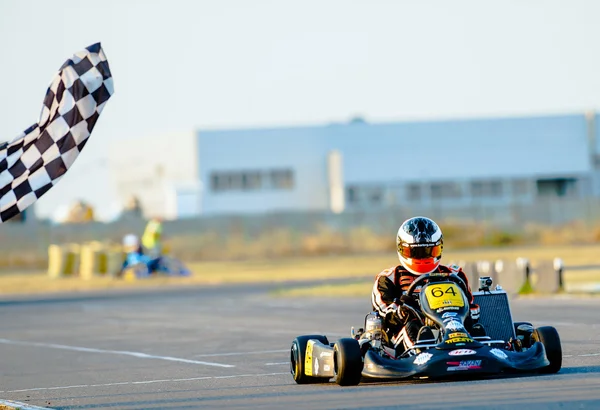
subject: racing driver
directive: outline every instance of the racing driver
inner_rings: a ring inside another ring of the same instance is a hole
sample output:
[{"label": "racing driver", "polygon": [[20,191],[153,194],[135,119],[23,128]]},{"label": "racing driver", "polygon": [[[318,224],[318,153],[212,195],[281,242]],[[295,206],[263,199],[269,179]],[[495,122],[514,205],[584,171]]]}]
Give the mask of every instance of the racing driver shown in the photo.
[{"label": "racing driver", "polygon": [[433,272],[456,273],[467,285],[467,298],[470,304],[470,314],[465,321],[466,328],[474,336],[485,336],[485,331],[482,325],[477,323],[480,313],[480,308],[474,301],[467,277],[460,267],[455,265],[447,266],[440,264],[443,247],[443,238],[441,228],[432,220],[425,217],[414,217],[403,222],[398,231],[396,242],[400,265],[384,270],[376,276],[372,294],[372,300],[373,310],[383,318],[383,329],[387,337],[388,345],[394,348],[398,354],[413,346],[417,342],[434,342],[435,338],[431,329],[427,326],[422,326],[420,321],[411,310],[403,307],[406,305],[419,311],[419,304],[416,299],[407,295],[407,290],[413,281],[420,275]]}]

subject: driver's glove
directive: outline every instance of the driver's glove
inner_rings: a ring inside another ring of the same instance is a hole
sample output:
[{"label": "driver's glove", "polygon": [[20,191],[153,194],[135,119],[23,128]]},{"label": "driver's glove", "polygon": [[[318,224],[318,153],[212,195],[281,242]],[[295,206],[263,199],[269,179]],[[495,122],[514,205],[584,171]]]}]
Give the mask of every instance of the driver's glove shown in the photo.
[{"label": "driver's glove", "polygon": [[470,315],[473,322],[474,323],[475,323],[479,320],[480,314],[480,309],[479,305],[475,304],[471,304],[470,307]]},{"label": "driver's glove", "polygon": [[398,310],[398,315],[404,320],[408,319],[411,315],[415,315],[414,314],[411,309],[407,308],[407,306],[419,312],[420,307],[416,299],[407,295],[402,295],[398,302],[399,307]]},{"label": "driver's glove", "polygon": [[419,309],[420,307],[418,301],[414,298],[410,296],[406,295],[402,295],[400,298],[400,300],[401,304],[410,306],[411,307],[415,309]]},{"label": "driver's glove", "polygon": [[392,319],[395,314],[397,313],[398,309],[398,301],[396,298],[393,302],[388,305],[387,306],[382,312],[385,319],[388,320]]}]

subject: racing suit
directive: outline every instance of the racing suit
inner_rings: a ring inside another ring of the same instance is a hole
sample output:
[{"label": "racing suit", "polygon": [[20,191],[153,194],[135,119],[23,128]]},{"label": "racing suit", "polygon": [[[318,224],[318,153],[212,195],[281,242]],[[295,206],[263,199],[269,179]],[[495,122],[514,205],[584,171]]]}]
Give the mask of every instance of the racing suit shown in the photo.
[{"label": "racing suit", "polygon": [[[398,307],[403,303],[399,300],[406,298],[406,293],[409,287],[417,277],[400,265],[381,271],[376,277],[372,293],[372,307],[383,319],[383,328],[387,336],[389,346],[396,348],[403,342],[405,346],[414,345],[421,326],[419,320],[410,313],[399,313]],[[480,309],[478,305],[474,303],[474,299],[466,275],[459,266],[453,265],[449,266],[439,265],[434,272],[449,273],[455,273],[467,284],[467,292],[466,296],[470,305],[470,314],[465,321],[467,331],[479,318]],[[418,307],[416,300],[414,300],[414,306]]]}]

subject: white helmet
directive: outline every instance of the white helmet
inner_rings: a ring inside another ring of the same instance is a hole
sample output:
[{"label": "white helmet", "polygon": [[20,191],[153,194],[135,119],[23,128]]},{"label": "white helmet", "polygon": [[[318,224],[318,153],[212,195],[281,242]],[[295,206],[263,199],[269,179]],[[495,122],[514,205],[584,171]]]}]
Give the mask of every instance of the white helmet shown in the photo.
[{"label": "white helmet", "polygon": [[135,251],[139,249],[140,243],[138,236],[137,236],[133,234],[128,234],[123,237],[122,243],[123,247],[126,252],[131,252]]},{"label": "white helmet", "polygon": [[438,225],[431,219],[424,217],[414,217],[403,222],[398,231],[396,240],[399,259],[403,267],[415,275],[419,275],[432,272],[439,266],[442,254],[443,246],[443,239],[442,232]]}]

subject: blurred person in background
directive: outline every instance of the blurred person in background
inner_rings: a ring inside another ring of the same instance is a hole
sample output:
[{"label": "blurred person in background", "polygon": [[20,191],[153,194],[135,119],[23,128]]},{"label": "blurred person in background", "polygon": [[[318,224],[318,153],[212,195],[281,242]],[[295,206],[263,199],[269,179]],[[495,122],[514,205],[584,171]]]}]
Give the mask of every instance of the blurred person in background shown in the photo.
[{"label": "blurred person in background", "polygon": [[447,273],[454,273],[464,281],[468,290],[466,297],[470,304],[470,314],[465,321],[465,327],[474,336],[485,336],[485,330],[481,324],[477,323],[480,315],[480,308],[474,301],[467,277],[460,267],[456,265],[446,266],[440,264],[443,247],[443,238],[441,228],[432,220],[425,217],[414,217],[403,222],[398,231],[396,241],[397,249],[400,265],[384,270],[376,276],[372,292],[372,300],[373,310],[383,318],[383,329],[387,336],[389,346],[395,349],[398,354],[413,346],[417,341],[422,342],[435,339],[432,329],[427,326],[421,326],[421,322],[410,309],[402,307],[406,305],[420,312],[419,301],[406,293],[414,280],[421,275],[434,272]]},{"label": "blurred person in background", "polygon": [[149,220],[145,228],[142,238],[142,244],[144,253],[149,256],[153,258],[160,258],[162,255],[164,250],[163,248],[162,237],[163,227],[161,219],[156,217]]}]

